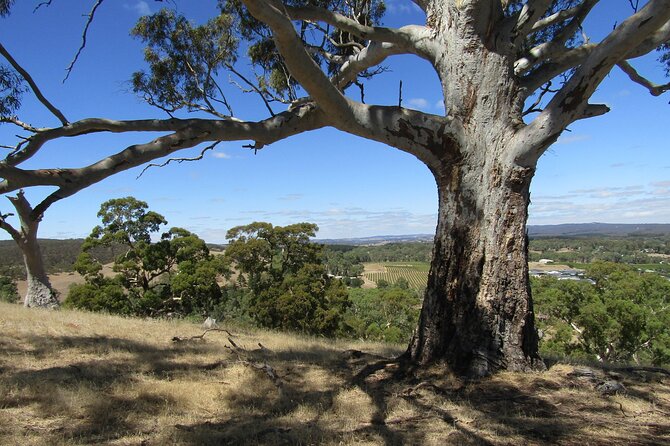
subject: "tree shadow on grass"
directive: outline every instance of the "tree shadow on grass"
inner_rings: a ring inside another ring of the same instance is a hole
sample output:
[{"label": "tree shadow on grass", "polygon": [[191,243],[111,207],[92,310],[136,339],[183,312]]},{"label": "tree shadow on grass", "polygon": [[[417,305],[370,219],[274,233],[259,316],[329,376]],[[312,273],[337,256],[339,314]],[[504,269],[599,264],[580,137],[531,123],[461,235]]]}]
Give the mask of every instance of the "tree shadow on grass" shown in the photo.
[{"label": "tree shadow on grass", "polygon": [[[179,442],[190,445],[207,444],[249,444],[253,445],[296,444],[316,444],[340,441],[345,444],[369,441],[373,444],[394,445],[441,443],[464,445],[510,444],[506,438],[515,438],[527,444],[549,444],[570,436],[579,426],[579,421],[560,417],[555,406],[542,398],[533,395],[534,389],[523,390],[513,385],[476,386],[480,390],[466,391],[462,385],[451,388],[443,388],[430,384],[424,386],[415,373],[403,364],[393,360],[358,352],[347,351],[338,355],[338,366],[334,366],[331,359],[327,365],[332,373],[337,374],[343,384],[326,385],[318,391],[302,388],[295,372],[284,376],[283,398],[242,397],[237,400],[239,410],[226,419],[219,422],[195,423],[181,429],[178,436]],[[332,418],[338,414],[338,400],[343,389],[358,388],[368,397],[372,410],[356,423],[349,419],[347,424]],[[306,406],[318,409],[319,415],[299,423],[289,415]],[[390,414],[402,399],[414,411],[405,417]],[[476,420],[463,419],[457,408],[467,406],[477,413]],[[251,414],[248,407],[261,409],[261,414]],[[323,352],[313,352],[312,358],[324,358]],[[425,429],[432,424],[435,429]]]},{"label": "tree shadow on grass", "polygon": [[[417,370],[395,360],[355,351],[342,352],[316,343],[301,349],[269,350],[265,348],[223,348],[221,344],[194,342],[160,346],[125,339],[96,336],[30,337],[19,343],[0,342],[0,359],[23,355],[35,361],[16,365],[6,359],[0,363],[0,410],[10,414],[23,410],[50,421],[36,431],[44,443],[88,444],[119,441],[124,444],[249,445],[341,444],[362,443],[390,445],[421,444],[487,445],[500,444],[594,444],[583,425],[598,419],[606,420],[616,408],[609,399],[588,402],[589,419],[575,410],[584,394],[564,392],[571,384],[568,379],[547,378],[541,374],[531,374],[515,379],[496,377],[469,383],[445,376],[443,368]],[[222,380],[216,385],[218,409],[206,415],[202,411],[192,415],[192,406],[165,390],[156,389],[185,377],[193,381],[208,374]],[[660,424],[637,438],[639,444],[653,444],[654,435],[667,435],[667,426]],[[653,401],[655,396],[642,388],[633,390],[635,397]],[[630,443],[624,434],[601,441],[609,444],[613,438]],[[137,385],[147,376],[151,378],[149,387]],[[140,391],[125,393],[118,390],[137,386]],[[226,376],[234,371],[240,376],[236,382]],[[7,428],[0,423],[0,444]],[[166,411],[177,415],[166,418]]]},{"label": "tree shadow on grass", "polygon": [[[205,371],[220,366],[220,362],[192,364],[175,361],[182,355],[212,351],[216,347],[203,344],[174,347],[162,347],[126,339],[101,336],[27,336],[19,342],[0,342],[0,357],[5,359],[0,367],[0,410],[23,410],[36,416],[35,423],[28,423],[24,428],[36,431],[46,444],[52,443],[47,438],[69,439],[78,443],[88,444],[122,437],[130,432],[141,431],[141,423],[133,421],[153,417],[166,407],[178,404],[169,395],[140,392],[131,396],[121,396],[114,393],[113,388],[118,385],[132,386],[141,372],[167,380],[179,374],[199,370]],[[20,355],[29,359],[27,366],[17,366],[11,359]],[[53,420],[44,428],[39,426],[39,420]],[[49,363],[57,364],[45,367]]]}]

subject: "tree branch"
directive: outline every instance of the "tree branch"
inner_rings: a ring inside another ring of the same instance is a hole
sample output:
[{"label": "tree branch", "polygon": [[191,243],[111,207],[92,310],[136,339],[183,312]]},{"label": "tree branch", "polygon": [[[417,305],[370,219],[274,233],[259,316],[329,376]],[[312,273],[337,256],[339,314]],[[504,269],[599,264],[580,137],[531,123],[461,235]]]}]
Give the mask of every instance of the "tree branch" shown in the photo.
[{"label": "tree branch", "polygon": [[513,30],[513,35],[515,36],[515,40],[522,40],[529,34],[538,20],[544,15],[551,5],[552,0],[529,0],[522,8],[517,17],[515,26]]},{"label": "tree branch", "polygon": [[569,51],[565,46],[566,42],[577,32],[586,17],[592,9],[600,0],[585,0],[579,7],[579,11],[577,11],[570,21],[553,40],[544,42],[529,50],[527,54],[514,63],[515,74],[520,75],[524,74],[537,64],[555,57]]},{"label": "tree branch", "polygon": [[301,133],[319,128],[329,124],[325,114],[311,104],[307,104],[279,114],[274,117],[259,122],[245,122],[234,120],[176,119],[160,120],[116,121],[104,119],[89,119],[36,135],[40,146],[48,141],[59,138],[97,132],[174,131],[171,134],[159,137],[147,143],[134,145],[85,167],[76,168],[23,170],[6,161],[0,162],[0,193],[6,193],[30,186],[54,186],[58,188],[33,210],[34,215],[42,213],[52,204],[112,175],[168,155],[182,149],[193,147],[208,141],[254,140],[261,144],[268,144]]},{"label": "tree branch", "polygon": [[648,89],[650,93],[654,96],[658,96],[662,94],[666,91],[670,90],[670,82],[663,85],[658,85],[654,83],[640,75],[630,63],[626,61],[623,61],[617,64],[619,68],[627,74],[632,81]]},{"label": "tree branch", "polygon": [[380,27],[376,27],[363,25],[354,20],[337,13],[330,10],[313,6],[305,6],[303,7],[285,7],[291,20],[314,21],[320,21],[352,34],[364,40],[372,40],[412,46],[416,38],[416,34],[423,32],[427,28],[415,25],[403,27],[399,29]]},{"label": "tree branch", "polygon": [[355,81],[360,73],[372,67],[380,64],[390,56],[408,53],[403,48],[395,44],[383,42],[383,43],[373,41],[364,49],[358,53],[349,57],[341,67],[337,75],[331,78],[331,82],[338,86],[338,88],[342,88]]},{"label": "tree branch", "polygon": [[18,230],[17,230],[8,222],[7,222],[6,218],[15,214],[9,213],[7,214],[0,214],[0,229],[2,229],[9,233],[13,240],[17,242],[21,241],[21,235]]},{"label": "tree branch", "polygon": [[66,75],[63,80],[63,84],[68,79],[79,57],[86,45],[87,41],[87,36],[88,30],[94,18],[94,16],[97,10],[103,2],[105,0],[97,0],[91,10],[89,14],[86,15],[87,19],[84,29],[82,33],[82,41],[80,46],[73,59],[69,65],[66,69]]},{"label": "tree branch", "polygon": [[[598,45],[591,43],[586,43],[578,47],[570,49],[566,49],[562,52],[559,51],[555,54],[538,68],[523,78],[522,85],[530,92],[534,91],[548,81],[572,68],[579,66],[591,55]],[[649,35],[644,39],[624,57],[620,60],[626,60],[642,56],[649,53],[662,44],[670,40],[670,20],[657,30]]]},{"label": "tree branch", "polygon": [[544,18],[540,19],[535,22],[531,28],[529,33],[534,33],[573,17],[581,10],[583,4],[581,4],[568,9],[563,9],[555,13]]},{"label": "tree branch", "polygon": [[294,77],[325,112],[339,120],[351,120],[353,116],[349,101],[336,86],[334,86],[309,54],[297,34],[282,2],[278,0],[243,0],[249,11],[255,18],[268,25],[272,30],[275,43],[293,77]]},{"label": "tree branch", "polygon": [[164,167],[168,165],[172,162],[177,162],[179,165],[183,162],[190,162],[202,160],[206,152],[214,149],[221,141],[217,141],[212,144],[204,148],[199,155],[195,157],[183,158],[171,158],[160,164],[154,163],[148,164],[140,173],[135,179],[139,179],[149,168],[154,167]]},{"label": "tree branch", "polygon": [[593,106],[588,104],[588,100],[613,67],[621,61],[626,59],[628,55],[665,26],[670,19],[670,0],[650,0],[640,11],[634,14],[619,25],[600,43],[592,51],[557,94],[552,99],[542,113],[532,122],[516,135],[519,141],[526,139],[526,149],[520,148],[515,156],[520,165],[534,165],[537,159],[569,124],[576,120],[603,114],[607,109],[603,106]]},{"label": "tree branch", "polygon": [[60,110],[54,106],[51,102],[47,100],[31,76],[12,56],[0,42],[0,53],[21,76],[26,81],[37,98],[41,102],[63,125],[67,125],[68,121]]},{"label": "tree branch", "polygon": [[538,68],[523,78],[521,85],[529,92],[533,92],[549,81],[572,68],[576,67],[583,63],[592,53],[597,48],[597,44],[588,43],[572,49],[568,50],[562,54],[554,56],[552,60],[544,63]]},{"label": "tree branch", "polygon": [[[226,64],[226,68],[241,79],[245,83],[255,92],[260,96],[271,116],[275,116],[275,113],[271,107],[269,101],[266,97],[265,93],[259,89],[257,85],[250,81],[230,64]],[[245,92],[244,88],[242,91]]]}]

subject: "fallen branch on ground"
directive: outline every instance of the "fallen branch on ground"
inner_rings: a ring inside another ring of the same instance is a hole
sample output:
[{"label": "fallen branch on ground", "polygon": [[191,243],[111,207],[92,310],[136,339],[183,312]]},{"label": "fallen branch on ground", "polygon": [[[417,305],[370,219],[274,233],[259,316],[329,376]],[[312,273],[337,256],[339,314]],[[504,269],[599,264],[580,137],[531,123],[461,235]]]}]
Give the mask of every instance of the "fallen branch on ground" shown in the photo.
[{"label": "fallen branch on ground", "polygon": [[[236,354],[238,358],[238,363],[242,364],[264,373],[269,377],[278,390],[280,397],[283,397],[284,390],[282,381],[274,368],[270,366],[267,362],[258,362],[249,359],[247,355],[250,352],[243,348],[238,346],[232,339],[228,338],[231,347],[225,346]],[[264,352],[268,350],[259,343],[260,349],[254,351],[258,351]]]},{"label": "fallen branch on ground", "polygon": [[[215,328],[211,328],[206,330],[200,335],[193,336],[189,337],[183,337],[175,336],[172,338],[172,342],[176,343],[192,341],[193,340],[203,340],[205,335],[209,332],[214,331],[224,332],[228,334],[229,337],[235,336],[225,329]],[[231,342],[230,338],[228,340]]]}]

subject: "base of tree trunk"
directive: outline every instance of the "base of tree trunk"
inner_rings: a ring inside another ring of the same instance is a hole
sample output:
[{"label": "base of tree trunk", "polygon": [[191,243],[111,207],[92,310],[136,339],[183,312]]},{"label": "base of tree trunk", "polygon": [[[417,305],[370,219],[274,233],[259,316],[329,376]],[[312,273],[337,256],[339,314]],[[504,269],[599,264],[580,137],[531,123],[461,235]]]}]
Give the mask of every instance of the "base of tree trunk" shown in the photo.
[{"label": "base of tree trunk", "polygon": [[60,307],[60,303],[55,292],[50,287],[38,282],[37,283],[29,284],[27,293],[24,302],[24,307],[35,307],[49,309],[57,309]]}]

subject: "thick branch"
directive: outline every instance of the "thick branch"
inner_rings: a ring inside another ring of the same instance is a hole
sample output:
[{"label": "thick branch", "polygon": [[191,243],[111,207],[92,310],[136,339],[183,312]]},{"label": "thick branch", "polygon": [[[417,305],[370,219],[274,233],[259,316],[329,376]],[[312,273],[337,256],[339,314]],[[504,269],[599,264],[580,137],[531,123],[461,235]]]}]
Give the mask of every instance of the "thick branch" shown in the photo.
[{"label": "thick branch", "polygon": [[670,20],[670,0],[651,0],[641,10],[630,17],[613,30],[588,56],[586,60],[578,67],[570,79],[552,99],[542,113],[518,134],[519,141],[526,139],[515,154],[519,163],[533,165],[548,146],[547,142],[553,142],[568,125],[576,120],[601,114],[606,110],[601,106],[596,109],[588,105],[588,100],[598,86],[616,64],[625,59],[627,55],[640,46],[645,40],[654,35]]},{"label": "thick branch", "polygon": [[113,132],[158,131],[175,130],[171,134],[157,138],[145,144],[132,145],[117,153],[88,166],[77,168],[24,170],[4,162],[0,163],[0,175],[4,180],[0,182],[0,193],[7,193],[24,187],[35,186],[54,186],[59,188],[35,208],[33,215],[44,212],[50,205],[114,174],[171,154],[182,149],[193,147],[208,141],[228,141],[253,140],[259,144],[266,145],[293,135],[320,128],[329,124],[324,114],[312,105],[305,105],[282,113],[263,121],[255,122],[244,122],[233,120],[180,119],[132,121],[117,121],[102,119],[90,119],[74,123],[66,128],[54,129],[42,143],[61,137],[97,132]]},{"label": "thick branch", "polygon": [[522,85],[530,94],[556,77],[572,68],[576,67],[583,63],[592,53],[597,48],[596,44],[589,43],[569,50],[547,62],[541,65],[539,68],[523,78]]},{"label": "thick branch", "polygon": [[51,102],[47,100],[31,76],[12,56],[0,42],[0,53],[22,77],[26,81],[37,98],[63,125],[67,125],[68,121],[60,110],[54,106]]},{"label": "thick branch", "polygon": [[524,74],[537,64],[556,57],[570,50],[565,47],[566,43],[577,31],[586,17],[599,0],[586,0],[579,6],[579,10],[570,21],[553,40],[542,43],[531,49],[526,55],[515,62],[515,74],[520,75]]},{"label": "thick branch", "polygon": [[408,26],[398,29],[382,27],[376,27],[363,25],[352,19],[327,9],[311,6],[306,6],[302,7],[285,7],[291,20],[316,21],[324,22],[339,29],[347,32],[365,40],[370,40],[393,43],[400,45],[412,45],[416,37],[417,33],[421,33],[426,28],[419,26]]},{"label": "thick branch", "polygon": [[342,89],[350,83],[355,81],[360,73],[370,68],[379,65],[390,56],[407,53],[399,46],[394,44],[388,43],[371,42],[365,49],[352,56],[343,64],[335,78],[330,80]]},{"label": "thick branch", "polygon": [[275,43],[293,77],[298,81],[325,112],[339,120],[348,120],[352,118],[352,113],[349,102],[339,89],[334,86],[309,54],[296,32],[283,4],[278,0],[243,0],[252,15],[269,26],[272,30]]},{"label": "thick branch", "polygon": [[451,157],[457,159],[457,150],[464,139],[462,126],[460,121],[452,118],[439,116],[395,106],[370,106],[363,104],[357,104],[355,108],[357,126],[341,127],[335,122],[334,126],[349,133],[380,142],[399,149],[415,156],[435,171],[443,167],[444,160]]},{"label": "thick branch", "polygon": [[537,20],[530,29],[530,33],[534,33],[573,17],[581,10],[582,5],[581,4],[574,7],[568,9],[564,9],[557,12],[544,18]]},{"label": "thick branch", "polygon": [[[549,61],[543,64],[537,69],[525,77],[522,84],[530,92],[534,91],[542,85],[560,74],[580,65],[591,55],[599,45],[588,43],[581,46],[567,50],[563,53],[555,56]],[[642,42],[630,51],[620,60],[622,61],[642,56],[649,53],[662,44],[670,40],[670,21],[642,40]]]},{"label": "thick branch", "polygon": [[515,27],[512,33],[519,39],[523,39],[530,33],[539,19],[544,15],[551,5],[552,0],[529,0],[522,8],[518,15]]}]

